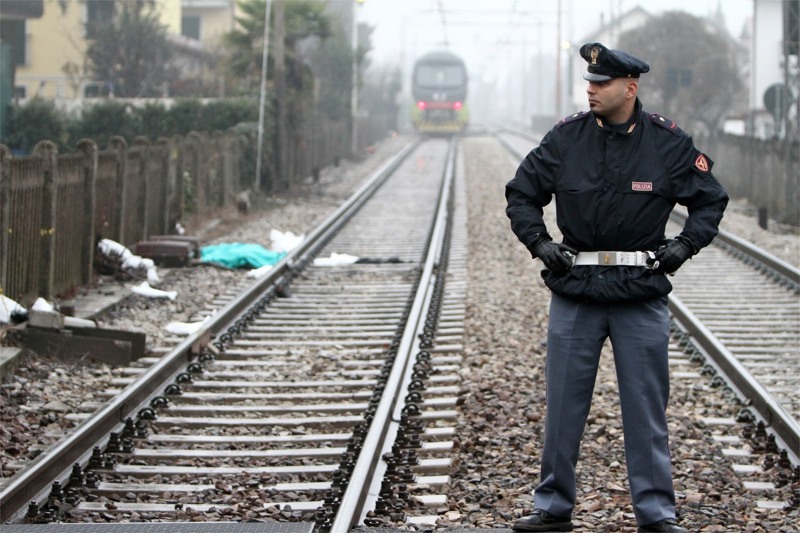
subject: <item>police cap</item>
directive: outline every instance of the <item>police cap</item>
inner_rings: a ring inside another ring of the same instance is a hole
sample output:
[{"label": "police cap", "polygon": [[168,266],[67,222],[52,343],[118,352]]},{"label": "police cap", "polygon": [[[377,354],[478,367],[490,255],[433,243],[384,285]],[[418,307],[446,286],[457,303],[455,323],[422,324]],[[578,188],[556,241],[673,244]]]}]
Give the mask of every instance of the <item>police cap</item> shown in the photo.
[{"label": "police cap", "polygon": [[586,43],[580,49],[580,54],[588,63],[588,68],[582,77],[587,81],[607,81],[614,78],[638,78],[640,74],[648,72],[650,68],[649,64],[622,51],[610,49],[599,43]]}]

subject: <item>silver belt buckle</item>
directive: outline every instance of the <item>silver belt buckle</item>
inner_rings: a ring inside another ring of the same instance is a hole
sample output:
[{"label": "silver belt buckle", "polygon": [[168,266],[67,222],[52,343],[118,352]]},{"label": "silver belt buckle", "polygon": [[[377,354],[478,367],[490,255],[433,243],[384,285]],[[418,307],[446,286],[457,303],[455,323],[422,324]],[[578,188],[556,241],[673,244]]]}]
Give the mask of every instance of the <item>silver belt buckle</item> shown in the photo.
[{"label": "silver belt buckle", "polygon": [[637,257],[635,252],[616,252],[616,264],[618,265],[635,266]]},{"label": "silver belt buckle", "polygon": [[[655,253],[652,251],[648,251],[644,252],[637,252],[637,255],[641,253],[641,265],[648,269],[653,270],[657,269],[660,263],[655,260]],[[652,263],[648,263],[647,259],[653,259]]]}]

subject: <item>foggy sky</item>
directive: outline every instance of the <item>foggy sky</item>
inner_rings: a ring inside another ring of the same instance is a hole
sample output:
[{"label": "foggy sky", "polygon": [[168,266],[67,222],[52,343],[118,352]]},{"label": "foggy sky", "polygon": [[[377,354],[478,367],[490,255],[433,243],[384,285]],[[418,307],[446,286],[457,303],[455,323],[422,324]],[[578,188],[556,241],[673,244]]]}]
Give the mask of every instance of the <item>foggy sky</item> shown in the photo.
[{"label": "foggy sky", "polygon": [[[707,16],[715,13],[721,5],[728,31],[735,37],[740,35],[745,21],[753,12],[753,0],[562,0],[459,0],[365,0],[356,8],[358,20],[374,27],[370,57],[373,65],[406,65],[430,49],[447,47],[464,57],[472,71],[476,69],[485,70],[520,53],[553,55],[558,42],[575,44],[574,50],[603,23],[638,6],[655,16],[669,10],[684,10],[695,16]],[[557,34],[559,3],[561,7],[561,34]],[[438,8],[439,4],[444,8],[444,18]]]},{"label": "foggy sky", "polygon": [[566,95],[567,79],[566,68],[556,77],[556,56],[563,66],[581,60],[576,51],[605,24],[639,6],[654,17],[671,10],[685,11],[697,17],[714,16],[722,5],[726,27],[732,36],[739,37],[746,22],[753,14],[753,0],[364,0],[356,9],[358,21],[372,26],[370,60],[372,72],[386,72],[398,68],[402,71],[404,100],[410,99],[410,72],[415,59],[432,50],[446,48],[465,59],[470,78],[470,89],[467,98],[471,116],[476,122],[488,120],[529,122],[534,116],[561,116],[586,107],[579,95]]}]

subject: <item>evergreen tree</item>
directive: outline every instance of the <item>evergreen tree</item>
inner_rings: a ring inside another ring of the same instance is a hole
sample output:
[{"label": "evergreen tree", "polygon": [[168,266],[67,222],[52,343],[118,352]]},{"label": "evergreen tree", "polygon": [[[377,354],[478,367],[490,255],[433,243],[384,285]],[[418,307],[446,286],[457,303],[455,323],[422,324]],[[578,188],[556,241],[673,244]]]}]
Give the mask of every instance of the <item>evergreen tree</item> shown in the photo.
[{"label": "evergreen tree", "polygon": [[87,29],[87,34],[93,37],[87,51],[93,76],[99,81],[105,82],[115,97],[150,97],[159,96],[165,92],[165,84],[177,77],[169,65],[173,55],[173,49],[167,38],[167,28],[159,22],[158,3],[154,0],[108,0],[114,2],[113,14],[110,19],[93,22]]}]

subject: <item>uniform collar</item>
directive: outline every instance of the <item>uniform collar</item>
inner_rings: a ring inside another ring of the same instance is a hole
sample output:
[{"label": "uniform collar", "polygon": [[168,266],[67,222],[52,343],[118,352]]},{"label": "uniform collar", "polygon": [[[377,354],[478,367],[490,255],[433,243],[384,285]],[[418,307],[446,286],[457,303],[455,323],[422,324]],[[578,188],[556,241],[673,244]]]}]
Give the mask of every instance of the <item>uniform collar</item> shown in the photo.
[{"label": "uniform collar", "polygon": [[633,133],[637,125],[642,106],[640,101],[637,97],[631,118],[624,125],[613,125],[606,123],[604,117],[593,113],[596,125],[603,130],[612,131],[619,133],[629,134]]}]

